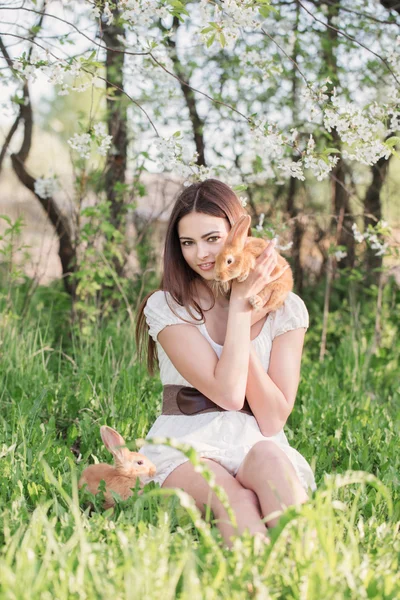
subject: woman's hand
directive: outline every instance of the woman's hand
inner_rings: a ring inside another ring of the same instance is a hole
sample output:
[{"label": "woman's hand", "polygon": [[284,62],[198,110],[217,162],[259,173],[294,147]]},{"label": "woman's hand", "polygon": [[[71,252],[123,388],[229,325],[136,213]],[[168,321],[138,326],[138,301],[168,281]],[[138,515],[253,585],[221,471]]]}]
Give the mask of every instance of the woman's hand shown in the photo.
[{"label": "woman's hand", "polygon": [[289,266],[287,265],[272,276],[272,273],[277,265],[278,259],[278,255],[275,250],[276,240],[272,240],[267,247],[256,260],[255,267],[250,272],[246,280],[240,283],[236,280],[232,281],[231,299],[247,299],[257,294],[263,290],[266,285],[278,279]]}]

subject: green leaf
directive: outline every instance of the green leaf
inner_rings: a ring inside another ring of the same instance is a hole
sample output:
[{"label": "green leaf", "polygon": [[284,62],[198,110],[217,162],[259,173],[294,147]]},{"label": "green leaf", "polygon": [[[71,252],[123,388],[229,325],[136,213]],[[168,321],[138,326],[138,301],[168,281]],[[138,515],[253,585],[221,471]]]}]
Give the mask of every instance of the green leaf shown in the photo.
[{"label": "green leaf", "polygon": [[206,43],[206,47],[208,48],[212,45],[215,40],[215,34],[211,35],[209,39],[208,39]]},{"label": "green leaf", "polygon": [[271,10],[271,8],[269,7],[261,7],[259,10],[259,14],[264,18],[268,18],[270,14]]},{"label": "green leaf", "polygon": [[400,144],[400,137],[396,136],[392,136],[392,137],[387,140],[386,139],[385,145],[386,145],[390,148],[394,147],[395,145]]},{"label": "green leaf", "polygon": [[5,215],[0,215],[0,219],[1,219],[5,220],[8,224],[9,225],[11,226],[12,225],[12,221],[11,218]]},{"label": "green leaf", "polygon": [[203,28],[200,32],[201,34],[205,34],[210,32],[214,30],[216,28],[212,26],[210,26]]}]

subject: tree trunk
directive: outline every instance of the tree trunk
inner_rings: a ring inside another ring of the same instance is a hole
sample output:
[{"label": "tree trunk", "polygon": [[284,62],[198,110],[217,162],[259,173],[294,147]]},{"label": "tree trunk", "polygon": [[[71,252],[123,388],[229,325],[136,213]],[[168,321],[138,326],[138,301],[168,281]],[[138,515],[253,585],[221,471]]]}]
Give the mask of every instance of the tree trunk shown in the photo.
[{"label": "tree trunk", "polygon": [[[59,255],[62,267],[63,278],[65,289],[71,296],[75,295],[76,284],[71,279],[71,274],[75,269],[76,250],[72,240],[72,236],[68,220],[62,213],[52,197],[44,199],[35,192],[35,180],[27,171],[25,167],[25,162],[27,159],[31,148],[33,125],[33,116],[28,85],[26,81],[23,86],[23,101],[20,106],[20,112],[5,141],[1,154],[2,158],[4,158],[8,146],[19,125],[20,121],[24,123],[23,138],[19,152],[11,155],[12,166],[20,182],[36,196],[46,213],[55,229],[59,239]],[[0,37],[0,48],[5,59],[9,67],[13,73],[12,60]],[[39,19],[39,26],[43,21],[44,11]],[[30,49],[29,56],[32,54]]]},{"label": "tree trunk", "polygon": [[[371,167],[372,175],[372,180],[368,189],[367,189],[364,201],[364,226],[366,230],[369,224],[375,226],[378,221],[382,219],[381,194],[382,188],[386,179],[390,159],[381,158],[376,164]],[[380,274],[373,271],[382,267],[383,256],[376,256],[376,251],[368,247],[365,256],[365,265],[369,280],[378,282]]]},{"label": "tree trunk", "polygon": [[[303,290],[303,270],[300,258],[300,253],[302,240],[304,233],[304,229],[303,225],[299,219],[299,211],[295,204],[296,193],[298,186],[298,180],[293,177],[290,178],[288,194],[286,202],[286,209],[293,223],[292,234],[292,242],[293,274],[296,291],[301,295]],[[292,59],[292,110],[294,127],[298,120],[298,88],[297,69],[296,65],[298,61],[299,47],[297,36],[300,12],[300,6],[297,2],[296,7],[296,17],[295,28],[296,40],[293,48]]]},{"label": "tree trunk", "polygon": [[[349,193],[346,187],[345,177],[346,169],[345,163],[340,155],[339,161],[331,174],[332,188],[332,211],[335,216],[332,220],[332,231],[337,231],[339,215],[343,212],[344,216],[343,223],[337,243],[346,247],[347,252],[347,256],[339,262],[338,267],[341,268],[354,266],[355,256],[355,242],[352,232],[352,226],[354,222],[350,205]],[[327,28],[322,43],[324,61],[327,67],[327,74],[336,88],[340,87],[336,51],[338,44],[338,33],[335,29]],[[335,19],[339,18],[340,12],[340,0],[334,4],[327,4],[327,18],[328,24],[333,26]],[[341,140],[335,128],[332,133],[334,147],[341,151]]]},{"label": "tree trunk", "polygon": [[[355,241],[352,232],[352,226],[354,222],[350,205],[350,200],[348,191],[345,184],[345,173],[346,167],[344,161],[340,158],[338,163],[332,172],[332,206],[335,217],[332,221],[332,229],[336,230],[339,217],[342,210],[344,214],[343,221],[339,237],[337,241],[338,245],[345,246],[348,255],[337,264],[339,268],[349,267],[353,268],[355,260]],[[340,141],[336,131],[333,131],[333,136],[335,147],[340,146]]]},{"label": "tree trunk", "polygon": [[71,274],[75,269],[76,250],[73,244],[70,228],[68,221],[62,213],[53,198],[43,198],[35,192],[35,179],[26,171],[24,163],[18,154],[12,154],[11,159],[13,168],[18,178],[24,186],[34,193],[55,229],[59,239],[59,249],[58,253],[61,261],[64,285],[67,292],[73,297],[75,297],[76,283],[71,280]]},{"label": "tree trunk", "polygon": [[116,228],[120,228],[123,218],[123,210],[126,176],[128,140],[127,135],[127,101],[124,92],[124,62],[125,56],[124,52],[115,52],[114,48],[120,50],[123,46],[118,38],[126,38],[125,30],[120,21],[120,12],[115,7],[113,11],[114,19],[112,25],[104,25],[103,32],[103,40],[107,47],[106,56],[106,74],[107,86],[113,89],[113,93],[107,95],[107,119],[108,131],[112,138],[112,145],[107,155],[105,174],[105,189],[107,198],[111,203],[111,222]]},{"label": "tree trunk", "polygon": [[[204,122],[198,114],[196,101],[194,92],[189,85],[189,78],[178,56],[176,46],[176,42],[169,37],[167,37],[167,42],[171,51],[170,54],[171,60],[173,61],[175,74],[179,79],[180,86],[189,112],[189,116],[192,124],[195,146],[196,146],[197,158],[196,163],[202,166],[206,166],[205,153],[205,145],[203,132],[204,130]],[[175,15],[172,28],[176,34],[180,25],[179,20]]]},{"label": "tree trunk", "polygon": [[304,275],[301,263],[300,256],[301,245],[304,234],[304,227],[299,218],[300,211],[295,207],[295,197],[297,186],[297,180],[292,177],[289,183],[289,189],[286,206],[287,211],[293,221],[292,236],[292,242],[293,274],[296,290],[301,296],[303,289],[303,285]]}]

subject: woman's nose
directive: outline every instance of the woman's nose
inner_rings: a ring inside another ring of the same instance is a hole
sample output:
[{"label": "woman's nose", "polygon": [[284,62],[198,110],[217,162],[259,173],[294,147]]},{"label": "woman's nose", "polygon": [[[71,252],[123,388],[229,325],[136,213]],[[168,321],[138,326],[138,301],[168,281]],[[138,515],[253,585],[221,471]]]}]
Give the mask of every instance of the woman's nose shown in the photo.
[{"label": "woman's nose", "polygon": [[208,257],[209,253],[208,249],[200,244],[199,244],[197,248],[197,256],[199,259],[203,259]]}]

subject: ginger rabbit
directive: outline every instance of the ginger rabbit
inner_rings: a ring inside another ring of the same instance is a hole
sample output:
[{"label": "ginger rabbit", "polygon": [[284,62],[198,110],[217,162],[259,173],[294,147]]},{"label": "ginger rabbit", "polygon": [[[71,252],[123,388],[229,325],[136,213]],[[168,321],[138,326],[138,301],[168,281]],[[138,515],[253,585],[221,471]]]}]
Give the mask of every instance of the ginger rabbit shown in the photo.
[{"label": "ginger rabbit", "polygon": [[115,466],[103,463],[91,465],[83,471],[78,484],[79,490],[85,483],[92,494],[98,494],[98,488],[101,480],[105,480],[106,486],[104,508],[107,509],[114,506],[115,503],[111,493],[113,491],[119,494],[124,501],[133,494],[131,488],[135,486],[136,479],[141,476],[153,476],[156,471],[156,467],[147,457],[140,453],[131,451],[125,447],[125,442],[122,436],[116,431],[110,427],[106,426],[101,426],[100,431],[101,437],[108,450],[113,454]]},{"label": "ginger rabbit", "polygon": [[[233,226],[228,235],[223,248],[216,258],[215,265],[215,279],[226,294],[230,286],[229,282],[235,278],[240,282],[245,280],[255,265],[256,259],[267,247],[270,241],[259,238],[254,238],[248,235],[251,219],[249,215],[243,215]],[[268,307],[268,313],[277,310],[284,302],[288,294],[293,288],[293,276],[288,263],[282,256],[278,256],[278,262],[270,277],[278,277],[266,285],[264,289],[257,295],[252,296],[249,300],[252,306],[257,310]]]}]

